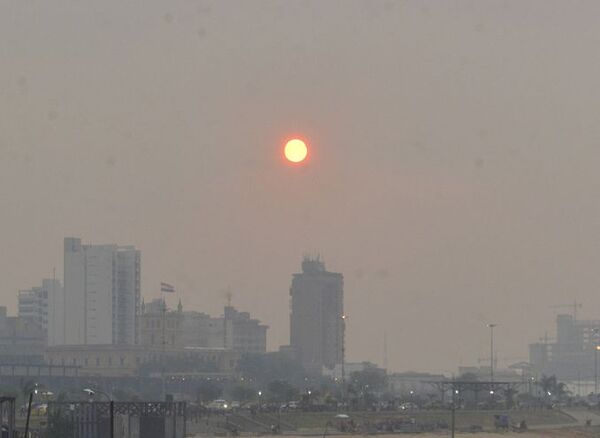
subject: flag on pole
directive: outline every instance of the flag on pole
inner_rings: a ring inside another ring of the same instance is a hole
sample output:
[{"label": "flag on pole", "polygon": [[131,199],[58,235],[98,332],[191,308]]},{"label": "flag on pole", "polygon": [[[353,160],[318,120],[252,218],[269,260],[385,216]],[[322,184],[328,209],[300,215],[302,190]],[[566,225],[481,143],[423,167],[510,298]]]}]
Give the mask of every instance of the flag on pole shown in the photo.
[{"label": "flag on pole", "polygon": [[166,293],[174,293],[175,291],[174,285],[173,287],[172,285],[162,282],[161,283],[161,292]]}]

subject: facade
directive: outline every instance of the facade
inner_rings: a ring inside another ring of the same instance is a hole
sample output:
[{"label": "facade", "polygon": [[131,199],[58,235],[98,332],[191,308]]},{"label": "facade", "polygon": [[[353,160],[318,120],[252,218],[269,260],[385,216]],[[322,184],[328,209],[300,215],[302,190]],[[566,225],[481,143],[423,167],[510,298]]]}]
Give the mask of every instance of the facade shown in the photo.
[{"label": "facade", "polygon": [[376,370],[377,372],[385,375],[387,373],[385,369],[378,367],[378,365],[367,361],[362,362],[345,362],[343,371],[342,369],[342,364],[337,364],[332,368],[323,368],[322,375],[336,380],[343,378],[349,380],[353,373],[366,371],[367,370]]},{"label": "facade", "polygon": [[139,343],[140,287],[140,252],[131,246],[125,247],[114,245],[82,245],[80,238],[64,238],[64,286],[62,296],[52,306],[57,305],[51,311],[65,322],[56,326],[49,336],[52,341],[51,345],[88,345],[115,344],[130,345]]},{"label": "facade", "polygon": [[189,346],[208,348],[225,348],[227,344],[225,337],[225,322],[223,317],[212,317],[205,313],[193,311],[183,311],[183,318],[182,334],[184,345]]},{"label": "facade", "polygon": [[302,273],[294,274],[290,290],[291,300],[290,331],[290,345],[296,353],[306,369],[320,373],[324,367],[331,369],[342,362],[344,344],[343,297],[343,276],[339,273],[334,273],[326,271],[324,263],[318,259],[305,258],[302,263]]},{"label": "facade", "polygon": [[[58,322],[55,315],[49,311],[49,303],[62,294],[62,287],[59,280],[51,279],[44,279],[41,286],[19,291],[18,300],[18,314],[19,318],[27,320],[35,324],[48,336],[49,330],[49,326],[53,326]],[[52,306],[53,311],[57,306]]]},{"label": "facade", "polygon": [[159,347],[163,345],[170,347],[183,347],[183,317],[181,303],[176,311],[168,310],[164,301],[160,299],[151,301],[148,305],[142,305],[143,310],[140,327],[141,337],[141,345],[148,346]]},{"label": "facade", "polygon": [[242,353],[256,353],[254,354],[266,353],[266,339],[268,326],[261,323],[259,320],[251,318],[248,312],[240,312],[231,306],[226,306],[224,310],[224,328],[225,348]]},{"label": "facade", "polygon": [[[210,364],[215,371],[211,374],[231,375],[235,372],[239,358],[239,354],[221,349],[180,348],[156,346],[132,345],[65,345],[46,348],[45,361],[52,366],[61,366],[78,367],[78,376],[119,377],[133,377],[139,374],[140,367],[149,364],[180,360],[185,360],[189,363],[198,364]],[[181,371],[182,376],[186,371]]]},{"label": "facade", "polygon": [[6,307],[0,307],[0,364],[21,365],[43,363],[43,352],[46,344],[45,335],[43,331],[35,321],[12,316],[7,316]]},{"label": "facade", "polygon": [[182,311],[182,338],[183,345],[190,347],[213,348],[222,348],[241,353],[266,353],[266,339],[268,327],[256,319],[251,318],[249,312],[240,312],[231,306],[226,306],[222,317],[212,317],[204,313],[191,311]]},{"label": "facade", "polygon": [[595,363],[598,353],[595,347],[600,346],[600,320],[577,320],[573,315],[565,314],[559,314],[556,321],[556,342],[550,342],[546,341],[529,344],[530,362],[533,372],[537,374],[556,375],[559,380],[579,380],[577,381],[594,380],[595,374]]}]

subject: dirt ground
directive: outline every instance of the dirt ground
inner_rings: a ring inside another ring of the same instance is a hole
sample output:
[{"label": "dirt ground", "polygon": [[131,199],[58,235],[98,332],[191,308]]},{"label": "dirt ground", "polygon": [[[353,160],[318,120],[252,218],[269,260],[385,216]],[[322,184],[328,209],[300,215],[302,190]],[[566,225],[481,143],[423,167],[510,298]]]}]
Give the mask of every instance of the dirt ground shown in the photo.
[{"label": "dirt ground", "polygon": [[[508,433],[494,433],[490,432],[472,433],[456,433],[454,437],[459,438],[537,438],[600,438],[600,428],[582,428],[565,428],[546,430],[537,430],[521,433],[514,432]],[[378,435],[372,435],[372,437],[381,438],[436,438],[449,437],[450,433],[448,431],[444,432],[427,434],[410,434]],[[264,436],[261,438],[281,438],[282,436],[288,438],[300,438],[300,436],[294,435],[279,435],[274,437]],[[361,435],[330,435],[333,437],[361,437]]]},{"label": "dirt ground", "polygon": [[[510,438],[514,437],[525,438],[585,438],[600,437],[600,429],[596,428],[589,429],[581,428],[570,428],[568,429],[538,430],[521,433],[512,432],[512,433],[460,433],[455,434],[455,438]],[[413,434],[383,435],[377,435],[378,438],[435,438],[450,437],[449,432],[436,434]]]}]

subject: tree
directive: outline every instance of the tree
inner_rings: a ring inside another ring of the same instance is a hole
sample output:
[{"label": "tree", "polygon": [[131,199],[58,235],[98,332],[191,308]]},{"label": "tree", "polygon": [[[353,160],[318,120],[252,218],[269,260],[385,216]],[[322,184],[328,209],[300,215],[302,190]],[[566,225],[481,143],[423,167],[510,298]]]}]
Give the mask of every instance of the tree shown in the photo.
[{"label": "tree", "polygon": [[281,380],[274,380],[267,385],[268,392],[273,401],[280,402],[290,401],[295,399],[299,396],[299,391],[288,382]]},{"label": "tree", "polygon": [[264,387],[274,380],[280,380],[289,382],[290,384],[300,386],[304,380],[306,375],[305,371],[300,363],[287,355],[277,352],[264,354],[246,354],[240,359],[237,369],[240,374],[245,377],[255,381],[259,387]]},{"label": "tree", "polygon": [[367,390],[376,392],[385,390],[387,386],[387,377],[384,370],[373,367],[368,367],[361,371],[353,372],[351,375],[351,381],[361,390]]},{"label": "tree", "polygon": [[556,381],[558,380],[555,375],[550,376],[542,375],[538,382],[538,384],[542,390],[544,394],[548,396],[552,396],[558,399],[561,399],[568,396],[569,392],[567,388],[565,383]]},{"label": "tree", "polygon": [[63,438],[73,436],[74,428],[72,423],[67,417],[63,416],[60,409],[49,414],[48,421],[47,438]]},{"label": "tree", "polygon": [[196,391],[198,401],[205,402],[211,401],[217,399],[222,395],[223,391],[223,386],[220,384],[212,380],[204,380],[197,386]]},{"label": "tree", "polygon": [[257,391],[252,388],[242,385],[237,385],[232,389],[230,394],[233,400],[239,401],[243,403],[253,400],[257,396]]}]

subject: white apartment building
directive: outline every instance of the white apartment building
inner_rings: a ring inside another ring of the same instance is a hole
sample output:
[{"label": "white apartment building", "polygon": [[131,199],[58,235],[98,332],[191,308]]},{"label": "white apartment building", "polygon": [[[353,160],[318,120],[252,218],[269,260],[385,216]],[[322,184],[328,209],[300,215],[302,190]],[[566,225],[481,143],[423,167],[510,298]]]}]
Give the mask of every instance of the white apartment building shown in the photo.
[{"label": "white apartment building", "polygon": [[140,252],[131,246],[122,247],[115,245],[82,245],[80,238],[64,238],[64,286],[62,296],[54,303],[58,308],[53,309],[54,314],[62,316],[63,325],[58,324],[49,336],[53,345],[139,344],[140,286]]},{"label": "white apartment building", "polygon": [[[47,335],[49,331],[49,326],[56,324],[56,315],[49,312],[49,303],[56,300],[62,293],[62,287],[59,280],[49,279],[44,279],[41,286],[19,291],[18,300],[18,314],[19,318],[27,320],[36,325]],[[57,306],[53,306],[53,311],[56,307]]]}]

